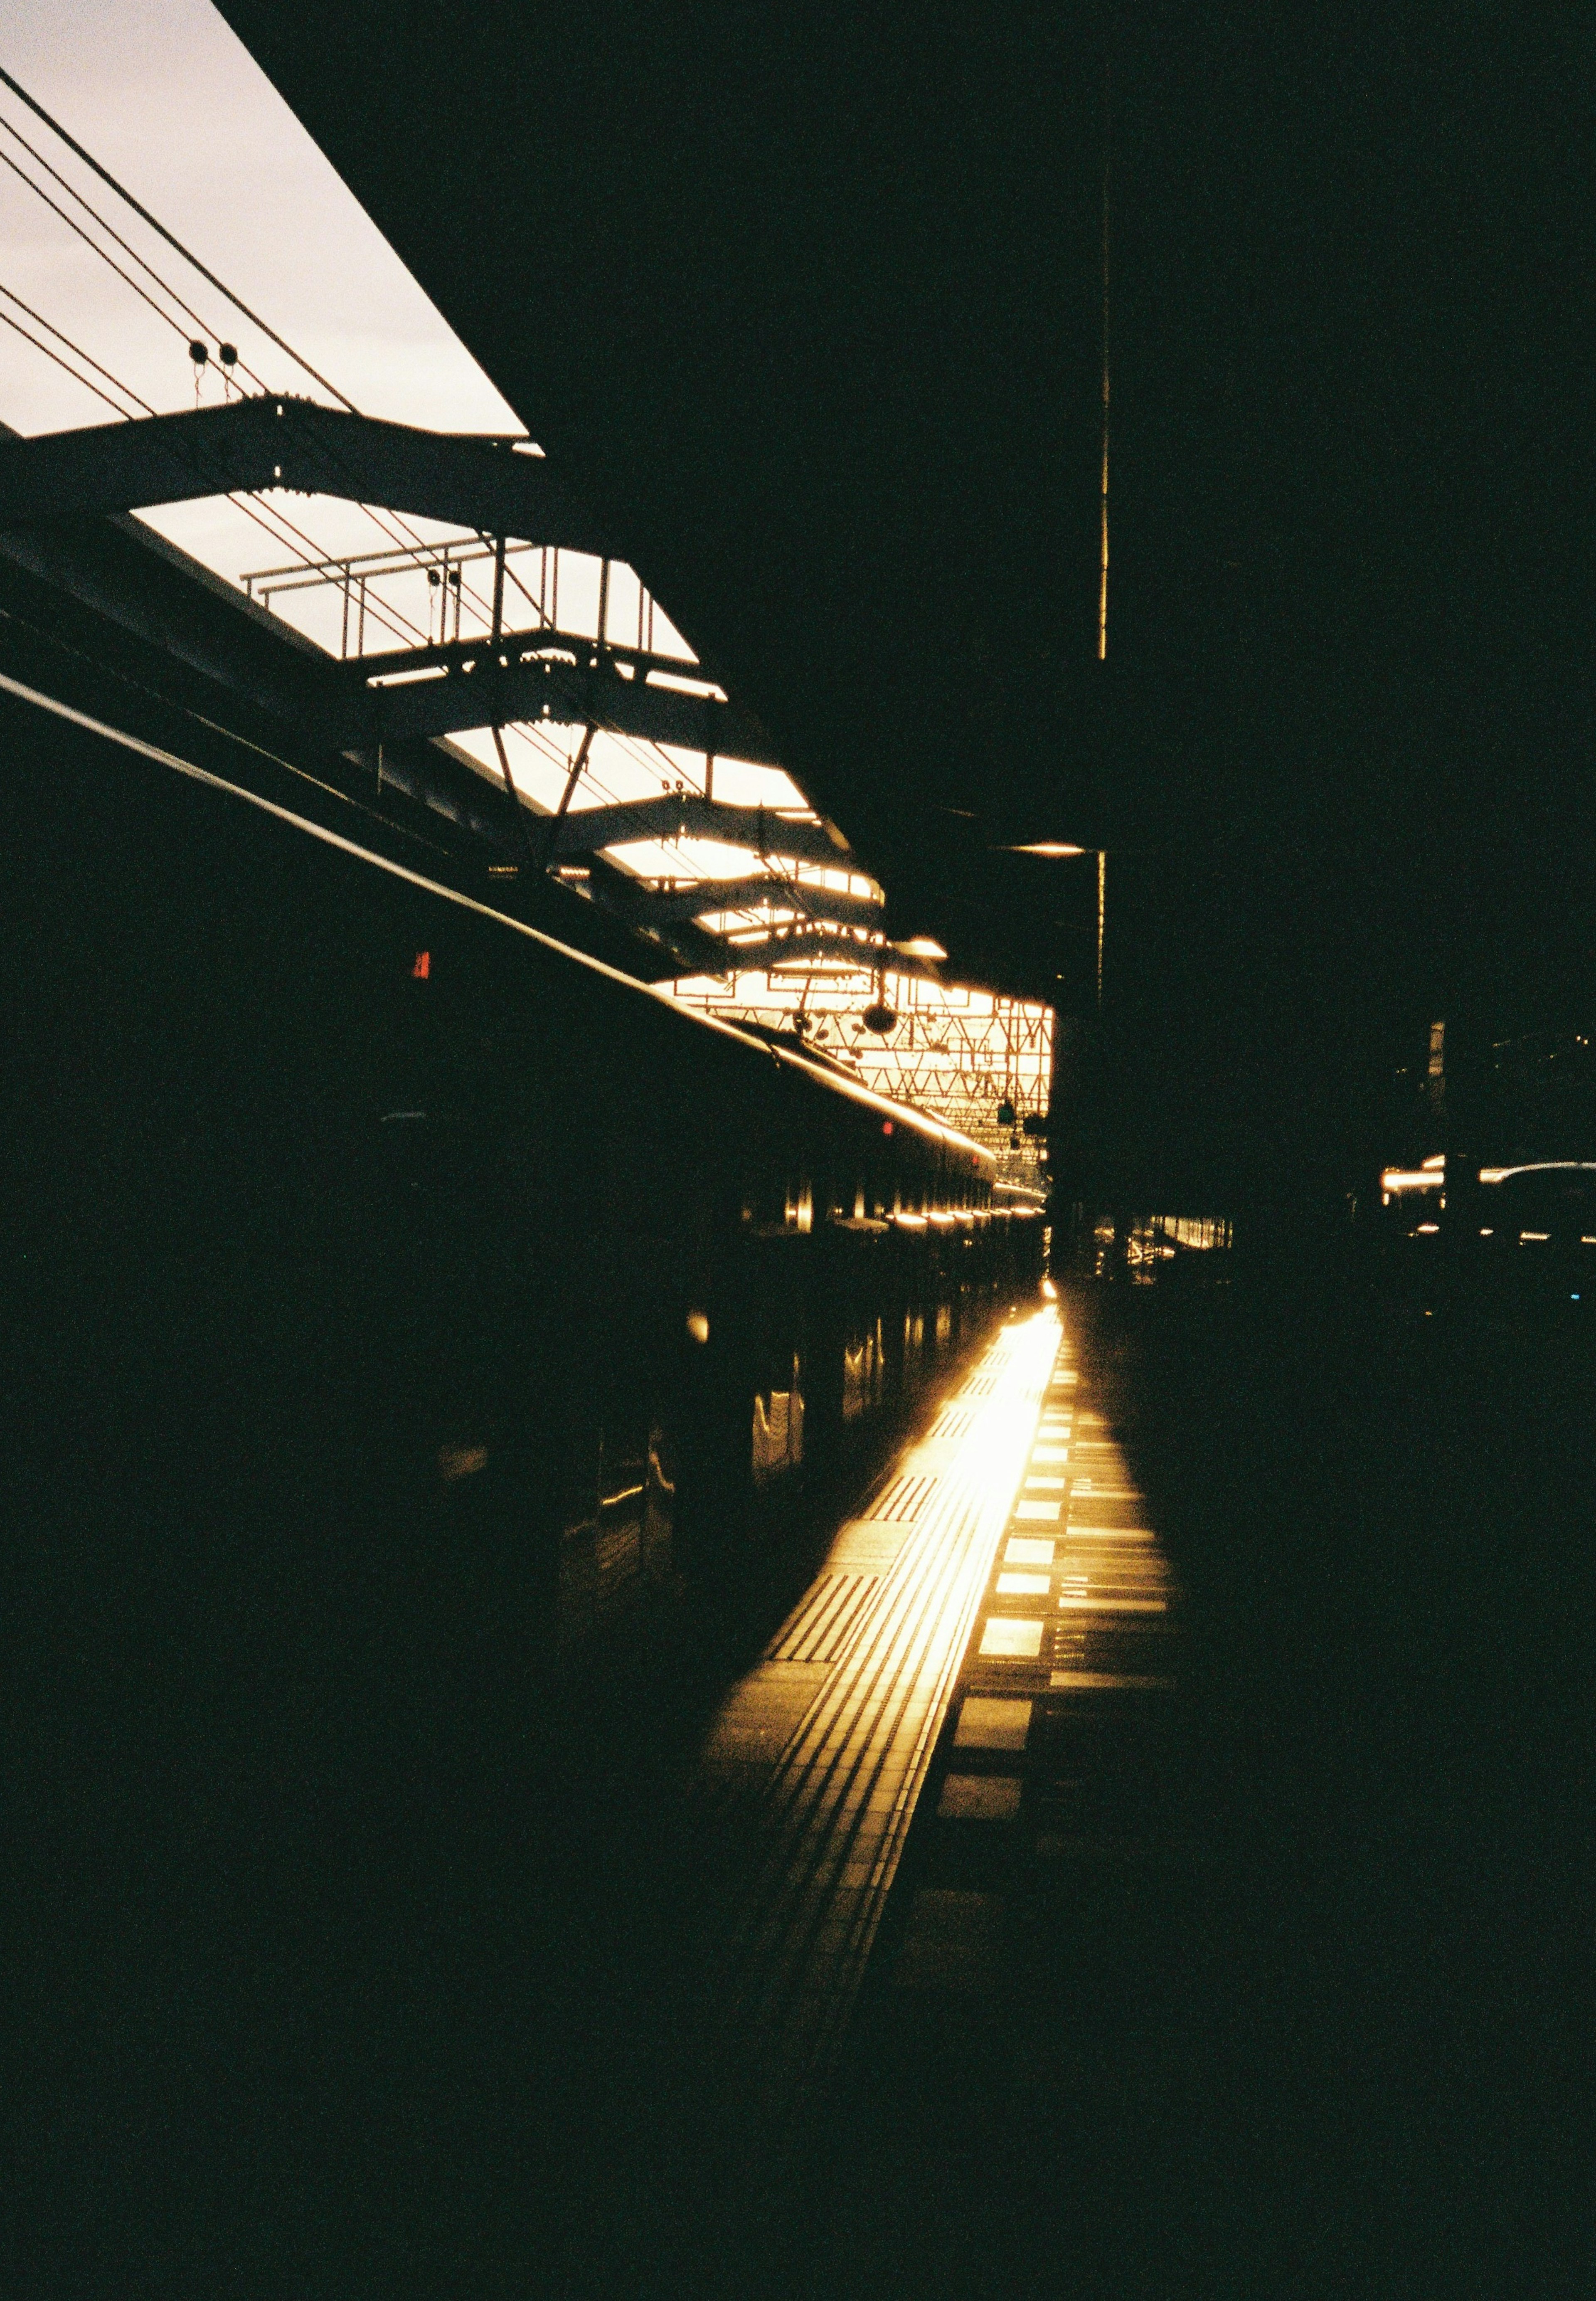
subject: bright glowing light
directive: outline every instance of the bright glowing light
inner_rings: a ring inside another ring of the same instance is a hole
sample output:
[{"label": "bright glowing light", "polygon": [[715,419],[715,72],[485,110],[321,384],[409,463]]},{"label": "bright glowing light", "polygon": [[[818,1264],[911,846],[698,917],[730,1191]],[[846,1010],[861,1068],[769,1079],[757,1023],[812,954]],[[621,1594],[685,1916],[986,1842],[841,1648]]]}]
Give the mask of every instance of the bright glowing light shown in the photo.
[{"label": "bright glowing light", "polygon": [[1052,859],[1077,857],[1095,850],[1072,844],[1055,841],[1044,841],[1014,846],[1007,850]]},{"label": "bright glowing light", "polygon": [[1480,1168],[1479,1178],[1482,1184],[1498,1184],[1510,1177],[1527,1173],[1573,1172],[1596,1172],[1596,1161],[1558,1160],[1531,1162],[1506,1167]]},{"label": "bright glowing light", "polygon": [[1381,1185],[1384,1192],[1424,1191],[1439,1190],[1444,1186],[1444,1174],[1432,1167],[1415,1170],[1386,1169],[1381,1175]]},{"label": "bright glowing light", "polygon": [[[789,1031],[801,1005],[815,1046],[843,1063],[876,1093],[929,1112],[998,1154],[1002,1175],[1022,1184],[1038,1174],[1042,1139],[1024,1137],[1018,1149],[1011,1144],[1012,1125],[999,1125],[995,1114],[1003,1099],[1028,1112],[1046,1109],[1050,1084],[1054,1015],[1049,1008],[887,966],[878,972],[870,964],[880,946],[865,948],[840,933],[770,967],[739,966],[727,977],[686,977],[660,987],[661,994],[731,1022],[745,1018]],[[899,1018],[890,1037],[883,1039],[862,1030],[863,1010],[878,994]],[[862,893],[872,884],[854,874],[848,892]],[[1033,1203],[1044,1206],[1046,1192],[1037,1192]]]}]

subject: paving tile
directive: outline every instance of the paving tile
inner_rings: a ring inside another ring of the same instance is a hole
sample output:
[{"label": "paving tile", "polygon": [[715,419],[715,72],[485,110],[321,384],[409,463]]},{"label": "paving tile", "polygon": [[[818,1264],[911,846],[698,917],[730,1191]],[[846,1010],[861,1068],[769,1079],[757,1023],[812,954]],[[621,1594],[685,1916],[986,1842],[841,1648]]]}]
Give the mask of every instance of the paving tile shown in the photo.
[{"label": "paving tile", "polygon": [[1019,1571],[1005,1571],[999,1575],[996,1585],[997,1594],[1005,1596],[1045,1594],[1050,1586],[1048,1575]]},{"label": "paving tile", "polygon": [[1033,1618],[993,1616],[985,1624],[979,1651],[984,1658],[1033,1659],[1039,1656],[1043,1626],[1040,1619]]},{"label": "paving tile", "polygon": [[1019,1519],[1056,1523],[1061,1516],[1062,1503],[1035,1500],[1021,1500],[1016,1506],[1013,1516]]},{"label": "paving tile", "polygon": [[1003,1554],[1005,1564],[1017,1566],[1052,1565],[1057,1545],[1054,1538],[1036,1536],[1014,1536],[1008,1541]]},{"label": "paving tile", "polygon": [[826,1570],[832,1572],[858,1571],[882,1573],[893,1565],[915,1527],[907,1520],[853,1520],[845,1524],[826,1558]]},{"label": "paving tile", "polygon": [[831,1675],[828,1665],[771,1661],[749,1674],[723,1706],[706,1739],[702,1761],[707,1770],[719,1771],[730,1767],[773,1765]]},{"label": "paving tile", "polygon": [[1156,1614],[1167,1612],[1167,1602],[1161,1598],[1141,1598],[1071,1594],[1059,1597],[1058,1605],[1063,1609]]},{"label": "paving tile", "polygon": [[1167,1677],[1066,1669],[1052,1670],[1049,1683],[1053,1689],[1077,1691],[1131,1690],[1137,1691],[1165,1691],[1173,1689],[1174,1681]]},{"label": "paving tile", "polygon": [[1029,1698],[967,1695],[963,1703],[953,1740],[955,1747],[1017,1750],[1024,1748],[1032,1723],[1033,1705]]},{"label": "paving tile", "polygon": [[951,1820],[1007,1821],[1017,1817],[1021,1801],[1022,1784],[1018,1776],[950,1773],[945,1778],[937,1810],[940,1818]]}]

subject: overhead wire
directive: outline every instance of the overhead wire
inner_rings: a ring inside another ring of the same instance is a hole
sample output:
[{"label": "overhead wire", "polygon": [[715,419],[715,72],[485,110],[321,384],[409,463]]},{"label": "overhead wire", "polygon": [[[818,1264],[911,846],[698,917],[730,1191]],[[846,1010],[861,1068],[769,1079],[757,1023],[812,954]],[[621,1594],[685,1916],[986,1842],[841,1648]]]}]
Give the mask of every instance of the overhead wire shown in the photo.
[{"label": "overhead wire", "polygon": [[[172,285],[118,232],[105,216],[58,172],[13,125],[0,114],[0,129],[10,134],[110,238],[113,240],[183,314],[191,325],[220,344],[220,331],[212,329]],[[131,197],[63,128],[38,105],[12,77],[0,70],[0,79],[15,90],[87,163],[90,165],[191,264],[214,284],[226,297],[283,347],[302,366],[354,413],[354,403],[332,386],[251,313],[247,305],[194,258],[142,205]],[[145,303],[164,323],[187,342],[188,330],[156,301],[131,274],[6,153],[0,151],[0,161]],[[388,541],[420,547],[422,540],[410,529],[402,539],[372,506],[357,504]],[[397,638],[415,632],[420,628],[401,615],[397,623],[389,614],[378,613],[377,620]],[[283,515],[277,515],[281,527],[308,547],[314,556],[325,556],[321,547]],[[239,358],[237,364],[263,394],[272,389],[247,360]],[[128,391],[149,414],[155,411],[118,381],[118,388]],[[257,517],[255,521],[279,542],[286,540]],[[243,509],[238,496],[229,491],[229,499]],[[51,333],[61,333],[42,319],[40,323],[51,328]],[[89,362],[105,374],[98,362]],[[127,412],[117,407],[119,415]]]},{"label": "overhead wire", "polygon": [[[13,291],[0,284],[0,293],[71,350],[72,354],[150,414],[155,411],[128,387]],[[51,359],[81,386],[94,393],[120,415],[126,418],[128,412],[88,378],[79,374],[63,356],[2,310],[0,320]]]},{"label": "overhead wire", "polygon": [[[55,168],[14,125],[0,114],[0,125],[158,288],[201,334],[220,344],[221,338],[168,280],[122,236],[102,213]],[[257,326],[265,327],[230,289],[211,274],[153,216],[136,201],[8,75],[0,71],[0,79],[15,90],[87,163],[90,165],[192,264]],[[8,155],[0,152],[0,160],[129,285],[173,331],[187,340],[188,331],[160,306],[103,247]],[[382,515],[376,507],[357,500],[357,507],[371,520],[386,540],[406,548],[426,549],[423,540],[399,514]],[[280,338],[272,336],[297,363],[318,380],[352,413],[355,404],[323,378]],[[240,356],[235,364],[261,393],[268,394],[272,387]],[[395,624],[380,616],[386,628],[397,632]],[[400,621],[412,630],[420,629],[401,615]],[[397,527],[387,523],[390,516]]]},{"label": "overhead wire", "polygon": [[[236,492],[223,490],[226,499],[260,528],[275,543],[291,549],[290,536],[317,553],[321,548],[281,512]],[[137,392],[8,289],[0,286],[0,296],[4,296],[101,376],[148,416],[156,412]],[[7,313],[0,309],[0,321],[51,360],[82,388],[88,389],[123,420],[131,420],[128,410],[89,377],[79,373],[66,358]],[[379,617],[397,638],[414,634],[416,627],[408,623],[404,630],[380,614]]]},{"label": "overhead wire", "polygon": [[[277,507],[257,500],[253,506],[240,492],[222,489],[218,490],[276,543],[286,548],[301,565],[309,565],[303,553],[296,548],[296,543],[308,549],[312,561],[326,556],[323,546],[309,535]],[[130,387],[78,346],[52,322],[35,312],[11,290],[0,289],[49,332],[69,346],[77,356],[134,402],[143,414],[153,416],[157,411]],[[79,375],[63,360],[19,323],[0,313],[13,331],[54,360],[56,364],[125,420],[130,420],[129,411],[86,377]],[[420,627],[397,609],[374,606],[371,611],[380,623],[396,638],[403,640],[419,636]],[[373,518],[389,541],[399,541],[368,506],[358,506]],[[128,275],[109,257],[105,259],[124,280]],[[70,217],[63,217],[75,231],[79,230]],[[159,313],[159,309],[146,295],[143,299]],[[95,243],[79,231],[87,245],[95,248]],[[138,293],[144,294],[136,282],[130,282]],[[4,154],[0,154],[0,161],[10,166]],[[104,251],[96,248],[96,252],[104,257]],[[176,331],[181,335],[185,332],[180,328]],[[56,204],[46,200],[54,208]],[[29,181],[24,174],[22,181]]]},{"label": "overhead wire", "polygon": [[13,76],[0,67],[0,83],[10,88],[81,161],[236,309],[329,393],[349,413],[357,414],[356,405],[232,291],[47,112]]},{"label": "overhead wire", "polygon": [[[80,145],[8,74],[0,69],[0,80],[9,87],[87,163],[189,263],[215,286],[220,293],[282,346],[308,373],[312,373],[353,413],[354,403],[324,379],[256,317],[235,293],[205,267]],[[218,340],[217,334],[169,282],[115,229],[113,225],[44,157],[13,124],[0,115],[0,128],[12,136],[79,207],[135,262],[183,314],[192,325]],[[97,242],[8,155],[0,151],[0,160],[25,184],[178,335],[186,339],[188,331],[146,291]],[[430,545],[400,513],[382,511],[356,498],[356,506],[387,540],[405,550],[424,554],[436,549],[441,553],[446,547]],[[420,632],[420,627],[399,609],[389,607],[388,612],[368,607],[380,625],[396,638]],[[328,557],[318,544],[282,514],[275,514],[281,527],[308,547],[316,560]],[[675,774],[675,765],[655,739],[642,739],[667,773]],[[247,377],[264,393],[271,389],[247,362],[238,360]],[[461,584],[474,607],[487,615],[487,602],[480,597],[474,586]],[[509,578],[541,616],[542,610],[513,570]],[[639,741],[611,727],[605,730],[630,748]],[[328,450],[331,460],[351,476],[335,449]],[[242,508],[238,497],[230,493],[228,498]],[[147,413],[155,413],[145,402],[139,401]],[[265,532],[273,531],[256,517]],[[598,634],[601,644],[606,635]]]},{"label": "overhead wire", "polygon": [[[21,132],[14,124],[0,113],[0,129],[12,137],[29,155],[135,264],[171,298],[193,327],[219,344],[221,337],[110,222]],[[270,389],[254,368],[240,356],[237,364],[263,393]],[[49,198],[13,161],[5,162],[41,198]],[[95,250],[104,256],[104,250]]]},{"label": "overhead wire", "polygon": [[[13,76],[0,67],[0,80],[101,180],[194,271],[347,411],[358,414],[355,402],[311,363],[207,266],[51,114]],[[197,330],[219,341],[219,337],[185,299],[76,188],[2,114],[0,126],[148,277]],[[184,337],[187,331],[136,279],[6,153],[0,151],[2,162],[171,329]],[[293,537],[318,561],[329,557],[318,543],[276,507],[251,502],[230,489],[226,498],[277,542]],[[356,498],[357,506],[389,541],[421,554],[432,548],[399,513],[384,514]],[[32,317],[148,414],[155,412],[138,396],[40,315],[29,311]],[[4,314],[6,323],[124,418],[128,412]],[[811,925],[816,916],[797,875],[785,881],[769,855],[758,857],[777,885],[785,887]],[[418,632],[420,628],[398,609],[385,604],[367,609],[395,638]],[[645,763],[631,748],[639,741],[600,719],[595,723],[614,739],[626,746],[639,766]],[[676,767],[656,739],[642,739],[668,772]],[[248,362],[237,362],[263,393],[270,389]],[[541,617],[542,608],[512,571],[512,580]],[[487,612],[473,586],[466,586],[460,581],[477,609]],[[607,634],[600,632],[597,643],[607,644]],[[391,516],[400,532],[387,523]],[[20,309],[30,310],[13,297]]]},{"label": "overhead wire", "polygon": [[187,331],[179,322],[161,307],[142,286],[104,249],[98,245],[76,220],[72,217],[6,153],[0,151],[0,163],[15,175],[114,272],[123,280],[163,323],[186,339]]}]

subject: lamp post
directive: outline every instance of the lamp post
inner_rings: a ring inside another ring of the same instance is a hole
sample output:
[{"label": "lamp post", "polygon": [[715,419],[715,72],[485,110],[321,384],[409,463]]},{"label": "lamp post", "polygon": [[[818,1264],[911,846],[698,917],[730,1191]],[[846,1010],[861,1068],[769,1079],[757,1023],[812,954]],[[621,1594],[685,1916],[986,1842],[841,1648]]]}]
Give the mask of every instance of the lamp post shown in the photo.
[{"label": "lamp post", "polygon": [[[1095,857],[1097,866],[1095,938],[1095,1019],[1100,1029],[1103,1005],[1107,870],[1107,850],[1057,840],[1009,844],[1002,851],[1028,855],[1045,860],[1072,859],[1088,855]],[[1055,1041],[1054,1084],[1049,1105],[1055,1103],[1060,1086],[1060,1065],[1065,1049],[1061,1036]],[[1071,1167],[1084,1176],[1090,1155],[1084,1142],[1077,1139]],[[1081,1058],[1080,1048],[1073,1044],[1070,1060],[1073,1074]],[[1071,1080],[1075,1091],[1071,1099],[1077,1106],[1081,1099],[1078,1074]],[[1057,1182],[1058,1171],[1056,1167],[1053,1179]]]},{"label": "lamp post", "polygon": [[1103,996],[1107,850],[1057,841],[1042,841],[1008,847],[1005,851],[1026,854],[1046,859],[1063,859],[1094,855],[1097,862],[1097,898],[1095,957],[1095,1002],[1097,1012],[1101,1013]]}]

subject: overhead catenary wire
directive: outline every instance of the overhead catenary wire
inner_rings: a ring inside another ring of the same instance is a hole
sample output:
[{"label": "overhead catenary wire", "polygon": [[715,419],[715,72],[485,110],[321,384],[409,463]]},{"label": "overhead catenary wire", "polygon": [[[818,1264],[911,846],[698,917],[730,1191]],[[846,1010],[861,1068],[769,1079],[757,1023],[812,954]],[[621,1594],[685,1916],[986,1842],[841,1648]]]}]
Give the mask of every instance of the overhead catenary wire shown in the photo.
[{"label": "overhead catenary wire", "polygon": [[[356,404],[221,279],[58,121],[15,77],[0,66],[0,85],[6,87],[98,179],[212,288],[347,412],[358,414]],[[204,335],[221,340],[188,302],[12,123],[0,117],[0,126]],[[171,330],[187,339],[187,330],[72,216],[4,151],[0,160]],[[316,559],[327,556],[319,545],[284,514],[226,490],[230,501],[277,541],[292,537]],[[401,514],[389,514],[400,532],[374,507],[361,502],[358,506],[388,540],[422,552],[430,548]],[[18,323],[1,313],[8,325],[125,419],[128,411]],[[36,313],[29,315],[147,414],[155,412],[137,394]],[[372,607],[377,622],[398,638],[420,630],[401,610]],[[778,885],[785,885],[800,912],[814,919],[797,876],[786,883],[767,855],[759,857]],[[648,738],[648,747],[672,773],[675,766],[657,741]],[[597,724],[630,749],[634,740],[600,719]],[[239,359],[244,372],[263,392],[270,389],[251,365]],[[530,592],[513,577],[531,606]],[[483,607],[470,586],[473,606]]]},{"label": "overhead catenary wire", "polygon": [[[71,216],[39,185],[5,153],[0,151],[0,163],[9,169],[96,255],[140,297],[146,306],[186,343],[188,339],[188,329],[158,304],[153,297]],[[116,241],[185,314],[192,325],[214,337],[217,331],[208,329],[205,322],[187,303],[167,280],[132,249],[92,205],[66,182],[8,122],[0,118],[0,125],[13,134],[47,171],[109,236]],[[373,507],[362,504],[357,506],[370,517],[387,540],[397,543],[405,542],[421,548],[421,539],[410,529],[401,537]],[[420,629],[401,615],[397,623],[388,613],[377,612],[377,620],[397,638]],[[281,524],[291,534],[308,545],[313,556],[322,556],[318,545],[280,514]],[[270,388],[247,363],[240,359],[238,364],[264,394]],[[155,411],[126,387],[119,383],[118,388],[128,391],[128,396],[136,399],[147,414]],[[229,499],[242,508],[238,497],[230,494]],[[106,373],[98,362],[91,362],[100,372]],[[353,403],[345,398],[343,403],[354,413]],[[228,294],[230,301],[239,302],[224,288],[221,292]],[[126,411],[117,406],[116,413],[125,415]],[[51,328],[51,333],[60,334],[59,331]],[[50,326],[49,322],[40,321],[42,325]],[[281,535],[273,540],[283,540]],[[6,77],[0,71],[0,79]],[[335,392],[335,397],[345,397]],[[273,532],[269,527],[264,531]],[[263,523],[257,519],[255,524]]]},{"label": "overhead catenary wire", "polygon": [[[275,506],[252,501],[235,492],[223,490],[228,500],[276,542],[292,548],[291,538],[317,555],[321,547]],[[1,293],[46,331],[148,416],[155,412],[138,394],[11,290],[0,286]],[[90,377],[79,373],[63,355],[2,309],[0,322],[42,353],[81,387],[88,390],[124,420],[130,420],[129,411]],[[417,627],[402,617],[397,623],[380,611],[377,616],[397,638],[414,636]]]},{"label": "overhead catenary wire", "polygon": [[[203,264],[12,76],[0,68],[0,79],[89,167],[211,284],[351,412],[356,412],[354,402],[298,355],[221,280]],[[0,116],[0,128],[4,128],[162,290],[194,326],[214,338],[216,333],[181,296],[49,162],[12,124]],[[157,303],[134,278],[8,155],[0,152],[0,159],[176,333],[187,339],[187,330]],[[388,540],[421,553],[431,548],[400,513],[386,514],[361,501],[357,506]],[[376,621],[397,638],[420,628],[398,609],[372,609]],[[307,546],[314,556],[323,556],[315,543],[283,515],[276,515],[281,527]],[[657,743],[649,739],[648,747],[668,771],[674,772],[673,764]],[[254,369],[240,359],[245,373],[263,391],[270,389]],[[485,611],[486,606],[472,586],[464,586],[474,606]],[[531,597],[512,570],[511,578],[533,607]],[[631,741],[616,729],[606,729],[623,741]],[[333,451],[335,465],[343,463]]]},{"label": "overhead catenary wire", "polygon": [[[0,294],[65,346],[76,356],[147,414],[154,414],[154,410],[114,375],[13,291],[0,284]],[[62,356],[2,310],[0,320],[43,352],[75,381],[95,394],[119,414],[126,417],[128,412],[88,378],[79,374]]]},{"label": "overhead catenary wire", "polygon": [[0,66],[0,83],[10,88],[92,172],[166,242],[189,266],[348,412],[358,413],[355,404],[229,288],[99,162],[11,74]]},{"label": "overhead catenary wire", "polygon": [[[101,212],[63,176],[12,123],[0,115],[0,128],[12,136],[83,211],[136,264],[184,315],[188,324],[213,340],[220,342],[220,332],[210,326],[206,322],[167,280],[134,248]],[[81,239],[87,247],[104,262],[138,295],[149,308],[183,339],[188,342],[188,328],[162,307],[148,293],[72,216],[69,215],[52,197],[8,155],[0,151],[0,161]],[[390,515],[398,523],[397,528],[389,525],[384,516],[373,507],[363,503],[357,506],[373,523],[388,540],[424,548],[419,537],[397,514]],[[236,364],[263,395],[269,393],[271,387],[247,361],[239,356]],[[419,629],[401,615],[397,625],[387,615],[379,613],[376,619],[396,636],[401,636],[401,627],[411,632]],[[98,172],[105,174],[87,153],[52,121],[49,124],[91,165],[96,166]],[[236,295],[223,285],[220,285],[220,291],[238,308],[243,311],[258,325],[262,324]],[[168,238],[173,238],[141,206],[138,211]],[[335,397],[341,399],[346,407],[354,412],[354,404],[330,385],[326,385]],[[8,76],[0,71],[0,79],[6,79],[8,85],[16,86]],[[180,247],[187,261],[194,262],[173,238],[172,244]],[[316,373],[305,362],[298,361],[309,373]],[[147,414],[155,412],[140,400]],[[291,523],[285,522],[292,532],[302,532],[292,528]],[[107,177],[107,180],[114,183],[114,180]],[[290,356],[298,357],[290,351]],[[318,375],[317,381],[325,381]],[[99,363],[91,363],[97,367]],[[196,264],[196,268],[204,270]]]},{"label": "overhead catenary wire", "polygon": [[[12,88],[87,164],[90,166],[221,293],[338,398],[348,412],[358,413],[354,402],[314,369],[270,329],[233,291],[199,263],[165,227],[138,202],[11,77],[0,69],[0,81]],[[163,277],[115,230],[103,215],[56,172],[13,125],[0,117],[0,126],[13,135],[64,189],[175,303],[194,326],[215,338],[217,334]],[[144,289],[71,217],[3,153],[2,159],[54,213],[180,335],[187,333],[179,322],[160,309]],[[382,511],[356,498],[356,506],[389,541],[421,554],[441,547],[429,545],[401,513]],[[402,630],[416,632],[421,628],[397,608],[385,613],[372,607],[378,623],[398,637]],[[283,516],[282,524],[308,545],[316,556],[325,556],[313,542]],[[263,393],[271,387],[241,358],[238,364]],[[472,605],[485,613],[488,606],[472,585],[463,586]],[[509,579],[540,615],[541,611],[513,569]],[[657,754],[663,766],[673,772],[673,765],[657,743],[649,738],[649,749]],[[348,469],[334,448],[328,451],[336,468]],[[606,729],[620,740],[631,741],[615,729]]]},{"label": "overhead catenary wire", "polygon": [[[24,137],[13,123],[0,114],[0,129],[13,138],[29,155],[134,263],[171,298],[190,325],[213,340],[221,343],[220,331],[214,330],[82,194]],[[236,364],[262,393],[270,389],[255,370],[241,357]],[[9,159],[6,163],[43,199],[49,197]],[[104,258],[104,250],[95,250]]]},{"label": "overhead catenary wire", "polygon": [[142,286],[104,248],[7,154],[0,151],[0,163],[14,174],[115,272],[123,280],[162,322],[187,340],[188,331],[180,322],[162,308]]}]

